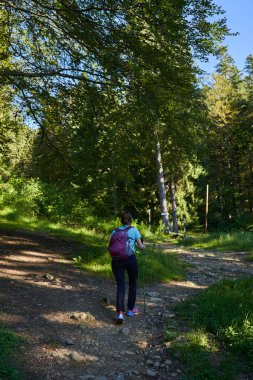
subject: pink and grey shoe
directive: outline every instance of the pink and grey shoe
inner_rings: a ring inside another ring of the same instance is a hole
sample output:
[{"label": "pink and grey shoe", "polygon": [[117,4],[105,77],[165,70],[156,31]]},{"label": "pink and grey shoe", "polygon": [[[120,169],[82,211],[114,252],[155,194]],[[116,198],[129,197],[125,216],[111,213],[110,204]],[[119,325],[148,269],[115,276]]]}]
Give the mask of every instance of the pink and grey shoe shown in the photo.
[{"label": "pink and grey shoe", "polygon": [[133,308],[135,309],[129,309],[126,314],[126,315],[131,317],[135,316],[139,314],[139,309],[137,308]]}]

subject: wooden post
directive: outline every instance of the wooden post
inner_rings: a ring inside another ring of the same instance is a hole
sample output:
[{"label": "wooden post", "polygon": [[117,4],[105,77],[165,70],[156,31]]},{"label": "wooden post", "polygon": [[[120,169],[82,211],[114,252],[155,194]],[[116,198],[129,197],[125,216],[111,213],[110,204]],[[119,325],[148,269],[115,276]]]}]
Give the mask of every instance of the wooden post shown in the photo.
[{"label": "wooden post", "polygon": [[206,203],[205,218],[205,233],[207,233],[208,225],[208,211],[209,195],[209,186],[207,183],[206,190]]}]

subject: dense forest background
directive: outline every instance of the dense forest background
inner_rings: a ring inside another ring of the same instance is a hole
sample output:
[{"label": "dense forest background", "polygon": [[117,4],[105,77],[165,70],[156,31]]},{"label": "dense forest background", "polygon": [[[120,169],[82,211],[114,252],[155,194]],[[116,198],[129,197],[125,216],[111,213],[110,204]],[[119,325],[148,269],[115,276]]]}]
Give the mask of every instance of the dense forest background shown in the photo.
[{"label": "dense forest background", "polygon": [[[245,57],[245,70],[240,72],[222,44],[223,37],[229,33],[222,10],[211,1],[161,1],[83,1],[73,0],[17,1],[0,1],[0,181],[1,190],[0,195],[1,214],[13,218],[19,214],[95,228],[97,220],[114,218],[123,210],[131,211],[138,222],[151,223],[154,228],[177,231],[185,225],[202,231],[205,223],[206,190],[209,185],[208,228],[223,230],[234,228],[247,229],[253,218],[253,55]],[[207,59],[208,53],[220,56],[217,70],[208,83],[200,81],[203,75],[196,62]]]}]

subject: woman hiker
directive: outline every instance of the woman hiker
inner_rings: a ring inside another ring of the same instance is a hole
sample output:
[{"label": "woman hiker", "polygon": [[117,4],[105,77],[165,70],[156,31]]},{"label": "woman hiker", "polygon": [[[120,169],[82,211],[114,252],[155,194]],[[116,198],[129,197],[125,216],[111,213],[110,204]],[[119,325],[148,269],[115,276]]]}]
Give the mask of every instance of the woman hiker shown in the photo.
[{"label": "woman hiker", "polygon": [[135,306],[137,286],[138,268],[137,260],[135,254],[135,243],[141,249],[145,249],[145,245],[142,242],[141,236],[137,228],[131,226],[132,216],[129,212],[124,212],[121,217],[121,221],[122,225],[118,228],[112,231],[111,237],[109,245],[109,250],[112,257],[112,270],[116,280],[117,285],[116,302],[116,310],[117,312],[116,323],[120,324],[123,323],[125,307],[124,308],[125,300],[125,272],[127,272],[129,281],[127,309],[126,315],[131,317],[137,315],[139,311]]}]

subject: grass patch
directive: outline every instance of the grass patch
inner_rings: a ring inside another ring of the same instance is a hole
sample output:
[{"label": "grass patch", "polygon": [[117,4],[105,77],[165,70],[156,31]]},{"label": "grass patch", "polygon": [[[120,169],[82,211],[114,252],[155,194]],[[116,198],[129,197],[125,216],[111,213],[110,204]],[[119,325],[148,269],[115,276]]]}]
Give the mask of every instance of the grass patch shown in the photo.
[{"label": "grass patch", "polygon": [[[109,278],[113,279],[113,275],[111,269],[111,259],[107,249],[110,233],[112,229],[110,223],[103,227],[103,234],[93,230],[89,230],[85,228],[75,228],[57,223],[52,223],[46,220],[40,220],[35,218],[20,216],[13,214],[11,209],[6,208],[0,212],[2,219],[0,225],[0,229],[17,230],[28,230],[48,233],[57,236],[74,240],[83,244],[83,248],[75,254],[73,258],[75,265],[82,269],[104,278]],[[145,282],[168,282],[172,280],[179,280],[184,278],[185,272],[185,265],[178,259],[176,254],[170,253],[162,252],[150,245],[145,251],[137,254],[140,272],[139,281],[141,286],[142,279],[143,265],[144,265]],[[144,234],[145,230],[144,226],[140,226],[141,233]]]},{"label": "grass patch", "polygon": [[217,380],[217,375],[214,368],[209,359],[210,354],[215,351],[215,346],[212,340],[207,333],[201,330],[196,330],[196,331],[182,335],[175,340],[172,344],[172,350],[174,354],[184,365],[185,378],[193,380],[193,379],[204,380]]},{"label": "grass patch", "polygon": [[[200,248],[209,249],[220,251],[238,251],[251,252],[253,245],[253,236],[252,232],[243,232],[237,231],[239,232],[221,233],[214,233],[210,234],[202,235],[198,237],[188,237],[180,241],[179,244],[188,247]],[[252,254],[253,257],[253,251]]]},{"label": "grass patch", "polygon": [[21,380],[22,378],[21,374],[14,368],[12,364],[13,356],[14,351],[16,350],[18,346],[23,340],[23,339],[19,337],[12,332],[5,329],[0,326],[0,379],[7,380]]},{"label": "grass patch", "polygon": [[[162,252],[153,248],[146,248],[145,251],[139,252],[136,254],[139,266],[139,285],[142,285],[143,278],[143,270],[145,282],[168,282],[172,280],[179,280],[184,278],[185,274],[185,265],[177,258],[176,254]],[[111,259],[103,241],[96,240],[95,244],[86,245],[84,249],[80,252],[78,257],[74,258],[76,265],[80,268],[96,274],[104,278],[114,278],[111,269]]]},{"label": "grass patch", "polygon": [[181,335],[172,342],[171,349],[174,354],[181,360],[185,367],[186,379],[196,379],[200,380],[208,379],[233,380],[238,379],[243,370],[247,373],[252,373],[253,367],[252,357],[253,355],[253,279],[247,278],[248,279],[230,280],[226,280],[211,286],[205,291],[191,300],[186,302],[178,307],[177,311],[183,323],[192,329],[190,333]]}]

